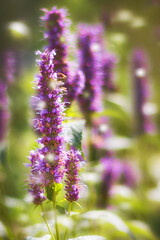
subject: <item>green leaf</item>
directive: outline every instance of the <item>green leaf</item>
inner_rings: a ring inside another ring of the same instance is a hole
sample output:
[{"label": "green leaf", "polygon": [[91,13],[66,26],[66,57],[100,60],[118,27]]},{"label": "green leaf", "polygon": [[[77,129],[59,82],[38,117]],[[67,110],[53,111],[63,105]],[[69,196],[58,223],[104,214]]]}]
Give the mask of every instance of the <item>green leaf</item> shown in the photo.
[{"label": "green leaf", "polygon": [[45,190],[46,188],[46,193],[47,197],[50,201],[54,201],[53,200],[58,194],[61,190],[63,185],[59,183],[55,183],[51,186],[46,186]]},{"label": "green leaf", "polygon": [[129,226],[131,230],[134,234],[136,238],[137,239],[154,240],[156,239],[149,227],[145,222],[139,221],[134,220],[133,222],[133,220],[129,222],[128,225]]},{"label": "green leaf", "polygon": [[72,131],[72,137],[73,135],[72,141],[72,145],[77,149],[81,149],[82,135],[82,130],[80,131],[76,131],[78,130],[71,127]]},{"label": "green leaf", "polygon": [[84,214],[83,213],[83,218],[86,219],[90,219],[98,221],[101,220],[104,224],[107,223],[112,225],[120,232],[126,233],[131,237],[129,238],[135,240],[135,238],[134,236],[126,224],[120,217],[113,213],[109,211],[105,210],[92,210],[94,211],[89,211]]},{"label": "green leaf", "polygon": [[75,238],[69,239],[70,240],[106,240],[106,238],[100,236],[94,235],[89,235],[87,236],[83,236]]},{"label": "green leaf", "polygon": [[57,204],[56,203],[56,208],[59,213],[61,214],[65,214],[66,212],[65,208]]},{"label": "green leaf", "polygon": [[77,149],[80,149],[81,151],[81,144],[83,135],[83,131],[85,122],[84,120],[79,120],[77,121],[73,121],[69,123],[65,123],[64,126],[64,135],[66,139],[67,137],[67,141]]}]

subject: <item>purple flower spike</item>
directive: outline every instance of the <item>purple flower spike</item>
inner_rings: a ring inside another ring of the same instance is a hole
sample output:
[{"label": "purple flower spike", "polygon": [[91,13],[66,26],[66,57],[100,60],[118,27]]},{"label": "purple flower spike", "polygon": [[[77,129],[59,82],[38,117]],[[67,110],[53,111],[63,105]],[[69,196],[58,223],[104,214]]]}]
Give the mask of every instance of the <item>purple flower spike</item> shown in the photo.
[{"label": "purple flower spike", "polygon": [[117,61],[114,55],[109,53],[106,53],[103,58],[102,68],[103,74],[103,89],[106,91],[115,91],[116,89],[116,87],[114,81],[114,71],[115,65]]},{"label": "purple flower spike", "polygon": [[70,202],[77,201],[79,198],[80,185],[79,182],[80,178],[78,177],[78,173],[80,169],[80,159],[81,157],[80,152],[74,149],[72,149],[67,153],[67,157],[65,165],[66,171],[66,178],[65,182],[66,184],[65,189],[66,193],[65,195],[66,199]]},{"label": "purple flower spike", "polygon": [[46,9],[42,9],[45,13],[45,15],[41,18],[43,22],[45,29],[44,37],[48,40],[48,44],[47,48],[51,51],[51,50],[55,49],[56,54],[54,62],[54,70],[55,72],[62,73],[66,75],[66,79],[64,83],[65,88],[66,86],[67,93],[64,97],[66,104],[66,106],[69,106],[71,102],[75,100],[82,91],[84,86],[84,78],[82,74],[79,70],[76,74],[71,74],[71,71],[67,62],[68,54],[69,38],[71,34],[70,35],[69,29],[70,25],[70,21],[68,18],[68,14],[66,9],[58,9],[55,7],[53,7],[50,12]]},{"label": "purple flower spike", "polygon": [[8,109],[8,102],[6,90],[7,88],[5,83],[1,82],[0,83],[0,143],[4,141],[6,137],[8,121],[9,116]]},{"label": "purple flower spike", "polygon": [[65,100],[71,102],[77,99],[80,94],[82,94],[85,84],[85,77],[82,71],[80,69],[74,76],[69,83],[67,89],[68,94],[67,95],[67,100]]},{"label": "purple flower spike", "polygon": [[101,56],[102,36],[103,28],[99,25],[94,26],[84,25],[80,25],[79,28],[78,36],[79,46],[79,52],[80,68],[83,72],[85,76],[86,81],[85,82],[85,87],[82,94],[79,97],[79,101],[82,112],[87,115],[92,112],[100,111],[101,109],[102,84],[101,62]]},{"label": "purple flower spike", "polygon": [[50,11],[46,9],[42,9],[45,13],[45,15],[41,18],[44,23],[45,29],[44,37],[48,40],[48,48],[50,51],[54,49],[55,49],[56,53],[54,64],[54,71],[56,71],[64,74],[68,77],[68,65],[66,62],[67,54],[68,56],[67,49],[66,37],[70,23],[70,22],[68,18],[68,14],[66,9],[58,9],[54,6]]},{"label": "purple flower spike", "polygon": [[149,84],[148,81],[148,72],[147,59],[145,54],[143,50],[139,49],[138,49],[134,51],[132,59],[132,68],[133,76],[134,84],[133,82],[134,87],[135,107],[135,112],[137,120],[136,125],[137,123],[137,131],[139,134],[144,133],[153,133],[155,129],[154,123],[153,122],[151,118],[146,111],[146,105],[150,98]]},{"label": "purple flower spike", "polygon": [[46,49],[42,54],[39,50],[35,53],[40,56],[40,60],[37,61],[39,65],[40,73],[37,77],[36,81],[37,87],[37,113],[39,114],[39,118],[37,121],[36,128],[42,133],[42,137],[38,139],[38,143],[41,144],[41,148],[35,151],[31,151],[29,159],[31,162],[31,174],[29,178],[29,192],[31,192],[34,198],[34,203],[39,204],[45,199],[44,194],[44,188],[47,186],[51,186],[55,183],[60,183],[62,180],[64,172],[64,163],[65,155],[63,151],[63,147],[64,139],[62,135],[62,123],[65,119],[64,114],[65,107],[62,101],[63,95],[67,90],[62,86],[64,85],[63,81],[65,78],[64,74],[54,72],[54,63],[53,63],[55,54],[54,50],[50,52]]}]

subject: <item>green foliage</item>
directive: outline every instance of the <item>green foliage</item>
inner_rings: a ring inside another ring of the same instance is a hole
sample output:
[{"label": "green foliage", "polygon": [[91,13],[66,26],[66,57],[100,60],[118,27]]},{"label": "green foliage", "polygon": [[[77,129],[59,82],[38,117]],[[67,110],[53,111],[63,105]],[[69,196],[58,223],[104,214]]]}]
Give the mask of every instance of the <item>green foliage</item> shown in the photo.
[{"label": "green foliage", "polygon": [[51,186],[46,186],[46,193],[48,200],[53,201],[55,200],[55,198],[62,189],[63,185],[64,184],[56,183],[55,183]]},{"label": "green foliage", "polygon": [[65,214],[66,212],[65,208],[64,207],[57,204],[56,203],[56,207],[57,211],[61,214]]},{"label": "green foliage", "polygon": [[72,145],[77,149],[78,149],[82,150],[81,146],[83,134],[84,127],[85,121],[83,120],[75,120],[77,121],[72,121],[69,123],[65,123],[64,126],[64,134],[70,144]]},{"label": "green foliage", "polygon": [[82,128],[79,132],[79,128],[78,130],[73,128],[74,127],[71,127],[72,131],[72,137],[73,135],[72,141],[72,145],[77,149],[81,149],[82,135]]}]

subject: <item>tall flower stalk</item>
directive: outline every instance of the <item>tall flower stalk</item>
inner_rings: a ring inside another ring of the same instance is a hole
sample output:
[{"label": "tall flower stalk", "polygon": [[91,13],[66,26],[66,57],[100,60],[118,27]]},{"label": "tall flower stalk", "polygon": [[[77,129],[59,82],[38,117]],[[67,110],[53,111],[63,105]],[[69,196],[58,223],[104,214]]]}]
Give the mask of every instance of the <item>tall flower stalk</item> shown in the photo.
[{"label": "tall flower stalk", "polygon": [[[40,55],[40,60],[38,60],[39,69],[40,73],[35,80],[37,92],[36,97],[38,102],[37,105],[37,114],[39,114],[39,119],[36,119],[37,122],[35,127],[42,133],[42,137],[37,139],[40,147],[34,150],[31,150],[29,158],[30,162],[27,166],[31,167],[31,172],[28,181],[29,191],[32,195],[35,206],[41,205],[42,211],[43,209],[42,203],[47,199],[52,201],[55,214],[55,219],[56,239],[60,240],[60,235],[57,222],[56,203],[56,197],[59,192],[62,189],[64,173],[66,174],[65,187],[66,194],[65,198],[69,203],[69,208],[71,211],[71,203],[77,201],[79,198],[79,181],[78,172],[80,168],[80,152],[73,147],[68,151],[66,151],[66,141],[63,132],[63,126],[62,124],[65,119],[65,102],[63,101],[63,97],[66,92],[66,88],[64,86],[65,75],[61,73],[54,73],[54,62],[55,52],[53,49],[50,53],[47,49],[43,52],[37,51],[35,54]],[[55,239],[50,229],[44,214],[43,215],[44,220],[53,239]]]},{"label": "tall flower stalk", "polygon": [[83,93],[79,95],[78,99],[80,108],[84,116],[86,121],[88,140],[88,157],[89,161],[93,161],[93,152],[94,154],[93,147],[91,141],[92,118],[94,113],[102,110],[102,70],[102,60],[102,35],[103,29],[101,25],[89,25],[81,24],[78,29],[78,33],[79,61],[80,68],[83,72],[85,77],[85,85],[83,91]]},{"label": "tall flower stalk", "polygon": [[[64,172],[64,168],[65,156],[63,148],[64,139],[62,135],[62,123],[64,119],[64,104],[62,101],[63,94],[65,93],[65,89],[63,86],[64,75],[59,73],[57,75],[54,71],[54,66],[53,59],[54,61],[55,52],[46,50],[42,53],[38,50],[36,54],[40,55],[40,59],[38,62],[40,71],[40,75],[38,75],[36,80],[38,96],[39,101],[37,110],[40,117],[37,121],[37,127],[42,134],[42,137],[38,139],[38,143],[40,143],[42,147],[31,151],[29,159],[32,163],[28,165],[31,167],[31,173],[28,180],[29,190],[33,197],[33,201],[35,205],[41,205],[43,201],[47,198],[52,201],[55,207],[57,189],[56,191],[57,184],[61,184]],[[57,239],[59,239],[58,234],[57,222],[56,227]]]}]

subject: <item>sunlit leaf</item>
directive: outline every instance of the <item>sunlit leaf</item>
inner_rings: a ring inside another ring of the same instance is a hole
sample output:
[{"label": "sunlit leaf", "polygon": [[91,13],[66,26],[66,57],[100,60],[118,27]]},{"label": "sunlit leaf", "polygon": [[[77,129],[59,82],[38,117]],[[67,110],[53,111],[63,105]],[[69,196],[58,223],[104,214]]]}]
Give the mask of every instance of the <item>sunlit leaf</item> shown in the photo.
[{"label": "sunlit leaf", "polygon": [[83,214],[83,218],[93,220],[102,220],[103,224],[108,223],[114,226],[118,231],[123,232],[129,234],[129,235],[131,239],[135,239],[133,235],[128,227],[120,217],[114,214],[113,213],[106,210],[94,210],[96,211],[92,211],[86,212],[87,213]]},{"label": "sunlit leaf", "polygon": [[155,238],[149,227],[146,223],[139,221],[130,221],[128,225],[134,234],[136,238],[143,240],[152,240],[150,239],[154,240]]},{"label": "sunlit leaf", "polygon": [[52,186],[46,186],[45,190],[46,188],[46,192],[47,198],[51,201],[53,201],[54,196],[59,195],[57,194],[61,191],[62,187],[62,184],[58,183],[55,182]]}]

